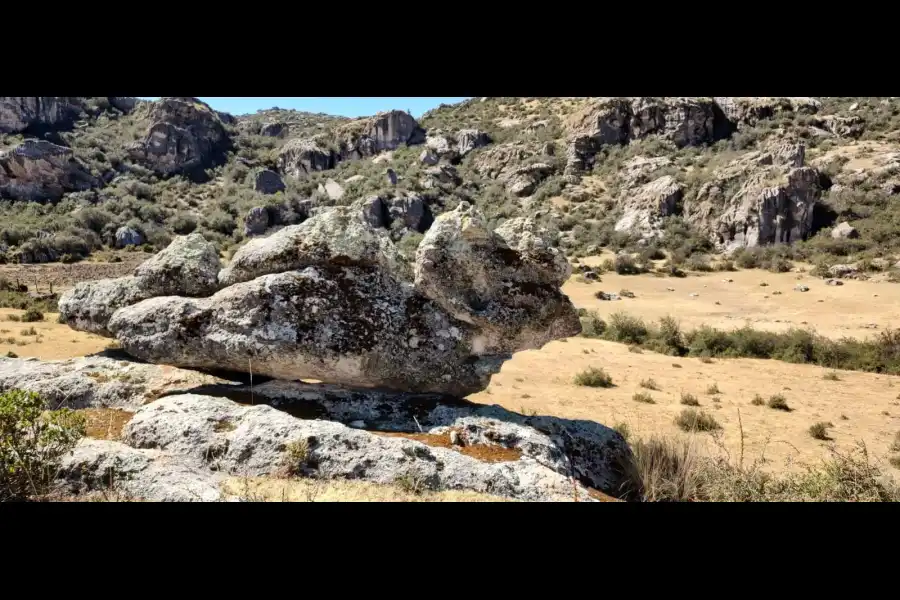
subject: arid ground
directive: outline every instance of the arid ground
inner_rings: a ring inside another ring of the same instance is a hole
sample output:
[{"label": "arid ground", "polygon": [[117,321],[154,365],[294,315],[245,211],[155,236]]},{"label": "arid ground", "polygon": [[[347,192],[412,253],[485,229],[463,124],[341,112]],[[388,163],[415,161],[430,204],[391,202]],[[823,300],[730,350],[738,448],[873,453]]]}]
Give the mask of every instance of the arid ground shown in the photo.
[{"label": "arid ground", "polygon": [[[576,337],[515,355],[492,380],[490,388],[469,398],[477,402],[499,404],[511,410],[599,421],[610,426],[627,425],[632,434],[643,437],[653,434],[682,435],[673,418],[685,408],[680,402],[682,391],[695,395],[702,410],[710,412],[722,426],[721,435],[694,433],[698,446],[711,452],[729,452],[734,460],[740,460],[742,434],[744,462],[763,459],[767,468],[779,471],[816,463],[827,456],[831,445],[847,451],[861,441],[887,472],[898,474],[884,459],[900,424],[900,377],[850,371],[839,371],[772,360],[677,358],[647,351],[633,352],[624,344]],[[562,288],[578,307],[594,309],[604,318],[619,310],[651,321],[668,314],[677,318],[685,330],[706,324],[727,330],[748,324],[757,329],[777,331],[806,326],[828,337],[865,337],[900,324],[900,285],[883,282],[845,280],[843,286],[827,286],[822,279],[796,272],[775,274],[760,270],[742,270],[737,272],[696,274],[683,278],[603,274],[601,282],[583,283],[573,278]],[[0,308],[0,352],[44,359],[58,359],[89,354],[106,348],[111,340],[73,330],[56,322],[56,314],[48,314],[42,323],[7,322],[7,316],[23,312]],[[584,387],[573,384],[573,376],[591,366],[602,367],[613,377],[613,388]],[[751,404],[756,393],[765,398],[782,393],[790,408],[789,412]],[[634,292],[635,298],[601,302],[593,295],[599,290],[617,293],[624,288]],[[826,442],[813,438],[807,430],[819,421],[832,423]],[[636,402],[631,397],[637,392],[649,392],[655,404]],[[659,390],[641,388],[640,382],[652,378]],[[808,293],[793,290],[798,281],[809,287]],[[33,326],[38,335],[21,335]],[[714,384],[720,393],[707,393]]]}]

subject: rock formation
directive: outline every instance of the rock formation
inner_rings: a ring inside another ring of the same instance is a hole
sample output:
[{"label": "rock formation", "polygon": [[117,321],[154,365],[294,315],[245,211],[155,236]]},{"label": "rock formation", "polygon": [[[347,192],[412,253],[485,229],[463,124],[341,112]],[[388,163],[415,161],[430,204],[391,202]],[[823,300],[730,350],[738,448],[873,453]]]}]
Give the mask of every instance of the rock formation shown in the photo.
[{"label": "rock formation", "polygon": [[278,174],[270,170],[265,169],[257,171],[254,175],[254,189],[258,192],[269,195],[285,191],[285,185],[281,178]]},{"label": "rock formation", "polygon": [[543,144],[514,142],[494,146],[480,153],[473,161],[473,166],[480,176],[499,180],[509,192],[517,196],[526,196],[532,193],[540,183],[555,171],[553,166],[541,160],[552,147],[548,148]]},{"label": "rock formation", "polygon": [[[464,395],[485,388],[490,376],[512,352],[539,347],[554,339],[577,334],[580,326],[573,306],[558,290],[568,273],[568,264],[559,252],[540,237],[546,233],[528,220],[509,223],[495,233],[487,229],[484,218],[467,203],[437,219],[426,234],[411,267],[392,244],[387,231],[368,224],[363,202],[350,206],[322,211],[300,225],[285,227],[268,237],[252,240],[236,253],[230,265],[214,278],[218,259],[198,234],[183,238],[140,267],[132,278],[79,284],[59,301],[61,314],[71,326],[116,337],[127,352],[143,360],[187,367],[222,368],[290,379],[307,378],[348,385]],[[193,271],[174,264],[190,254],[202,256]],[[209,296],[219,286],[225,288]]]},{"label": "rock formation", "polygon": [[632,192],[626,192],[625,198],[620,204],[623,208],[623,215],[615,226],[615,231],[627,231],[639,234],[643,237],[649,237],[661,234],[662,225],[661,218],[675,214],[677,205],[683,194],[683,186],[675,180],[672,176],[666,175],[637,188]]},{"label": "rock formation", "polygon": [[0,152],[0,197],[22,200],[57,200],[66,192],[83,191],[99,185],[99,180],[91,174],[87,167],[75,157],[71,149],[44,140],[28,139],[9,151]]},{"label": "rock formation", "polygon": [[771,145],[762,151],[749,152],[716,173],[716,180],[702,185],[696,197],[685,203],[685,219],[707,233],[723,250],[731,250],[742,247],[776,243],[788,243],[805,239],[812,233],[814,207],[821,194],[821,175],[818,170],[804,166],[804,148],[802,144],[788,142]]},{"label": "rock formation", "polygon": [[81,282],[62,296],[59,301],[59,310],[62,319],[73,328],[112,337],[107,327],[110,319],[118,309],[155,296],[178,295],[209,295],[218,288],[217,275],[220,266],[218,252],[198,232],[176,239],[165,249],[138,267],[132,276],[110,279]]},{"label": "rock formation", "polygon": [[15,133],[24,132],[30,129],[45,129],[68,128],[82,111],[81,99],[69,97],[0,97],[0,133]]},{"label": "rock formation", "polygon": [[195,98],[183,97],[167,97],[151,104],[147,115],[151,124],[144,139],[133,144],[128,151],[132,158],[163,176],[178,173],[192,173],[216,164],[231,143],[219,114],[204,103]]}]

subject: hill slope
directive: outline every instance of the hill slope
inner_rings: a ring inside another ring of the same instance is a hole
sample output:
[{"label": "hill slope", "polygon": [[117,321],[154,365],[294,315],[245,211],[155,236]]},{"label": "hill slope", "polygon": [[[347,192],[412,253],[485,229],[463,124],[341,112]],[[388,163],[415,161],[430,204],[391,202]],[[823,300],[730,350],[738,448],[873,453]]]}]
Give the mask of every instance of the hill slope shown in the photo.
[{"label": "hill slope", "polygon": [[[464,200],[476,203],[494,222],[525,213],[560,229],[559,243],[573,256],[596,254],[603,247],[655,255],[659,246],[676,265],[697,253],[733,252],[741,265],[776,264],[779,256],[810,260],[826,266],[866,258],[865,268],[893,263],[900,227],[895,192],[900,191],[900,100],[886,98],[479,98],[434,109],[418,121],[400,110],[360,119],[273,109],[239,117],[218,112],[194,98],[163,98],[153,103],[126,98],[4,98],[0,98],[0,260],[25,263],[80,260],[103,248],[164,247],[173,235],[199,231],[228,251],[250,236],[303,220],[318,207],[346,203],[363,196],[378,196],[373,213],[410,252],[434,216]],[[843,220],[850,224],[832,233],[832,227]]]}]

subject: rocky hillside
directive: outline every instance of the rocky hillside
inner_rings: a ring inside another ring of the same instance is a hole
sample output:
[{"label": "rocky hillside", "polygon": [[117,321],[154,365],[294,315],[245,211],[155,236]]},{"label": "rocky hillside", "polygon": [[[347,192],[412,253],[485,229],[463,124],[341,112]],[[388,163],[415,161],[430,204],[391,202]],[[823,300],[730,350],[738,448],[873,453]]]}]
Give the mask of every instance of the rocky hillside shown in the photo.
[{"label": "rocky hillside", "polygon": [[900,100],[889,98],[479,98],[434,109],[418,121],[402,110],[356,119],[277,109],[237,117],[216,111],[194,98],[164,98],[152,103],[129,98],[0,97],[0,261],[23,262],[77,261],[104,247],[160,250],[177,234],[199,232],[229,253],[249,238],[307,219],[322,207],[365,201],[372,224],[387,228],[403,253],[411,253],[436,217],[465,201],[479,207],[493,228],[512,217],[529,216],[559,232],[558,243],[570,256],[593,254],[603,247],[655,256],[664,252],[676,266],[695,254],[731,253],[741,266],[778,265],[778,257],[806,258],[827,266],[864,258],[866,266],[891,264],[900,239],[900,213],[894,198],[900,187]]}]

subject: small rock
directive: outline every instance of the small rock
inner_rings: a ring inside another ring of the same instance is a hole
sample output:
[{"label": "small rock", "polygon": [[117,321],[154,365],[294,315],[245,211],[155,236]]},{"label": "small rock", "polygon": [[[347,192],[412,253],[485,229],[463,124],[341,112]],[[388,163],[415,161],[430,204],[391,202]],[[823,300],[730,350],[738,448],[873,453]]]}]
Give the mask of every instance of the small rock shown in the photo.
[{"label": "small rock", "polygon": [[816,301],[820,303],[824,302],[824,300],[820,299]]},{"label": "small rock", "polygon": [[354,420],[347,424],[351,427],[357,429],[363,429],[367,426],[366,425],[365,421],[361,420]]},{"label": "small rock", "polygon": [[388,168],[386,172],[387,178],[388,178],[388,182],[392,185],[397,185],[398,180],[396,172],[392,169]]},{"label": "small rock", "polygon": [[594,271],[584,271],[581,275],[586,279],[595,281],[600,279],[599,278],[598,274]]},{"label": "small rock", "polygon": [[727,279],[723,279],[722,282],[727,283],[732,283],[733,281],[733,279],[729,278],[725,278]]},{"label": "small rock", "polygon": [[713,304],[717,305],[721,305],[722,304],[718,301],[717,301]]},{"label": "small rock", "polygon": [[634,298],[636,297],[634,293],[628,290],[621,290],[619,295],[623,297],[630,298]]},{"label": "small rock", "polygon": [[859,107],[859,103],[852,103],[848,109],[849,112],[856,111]]},{"label": "small rock", "polygon": [[809,291],[808,287],[804,285],[798,285],[794,287],[794,291],[805,292]]},{"label": "small rock", "polygon": [[831,233],[831,237],[835,239],[846,238],[858,238],[859,234],[857,230],[846,222],[843,222],[834,227]]},{"label": "small rock", "polygon": [[115,234],[116,248],[123,248],[127,246],[137,246],[144,243],[144,238],[142,234],[135,229],[123,226],[118,229]]},{"label": "small rock", "polygon": [[676,291],[675,290],[675,289],[671,287],[666,287],[667,291],[672,292]]},{"label": "small rock", "polygon": [[762,287],[767,287],[769,284],[766,282],[760,282],[759,286]]},{"label": "small rock", "polygon": [[688,295],[691,297],[697,297],[700,295],[697,293],[692,293]]},{"label": "small rock", "polygon": [[460,436],[456,430],[451,431],[449,436],[451,445],[456,446],[461,446],[462,444]]},{"label": "small rock", "polygon": [[775,295],[780,295],[783,293],[780,291],[773,291],[772,294]]},{"label": "small rock", "polygon": [[838,279],[830,278],[825,281],[826,285],[833,286],[840,286],[844,285],[843,281],[842,281]]}]

